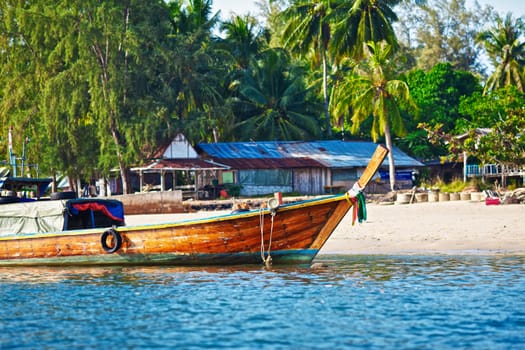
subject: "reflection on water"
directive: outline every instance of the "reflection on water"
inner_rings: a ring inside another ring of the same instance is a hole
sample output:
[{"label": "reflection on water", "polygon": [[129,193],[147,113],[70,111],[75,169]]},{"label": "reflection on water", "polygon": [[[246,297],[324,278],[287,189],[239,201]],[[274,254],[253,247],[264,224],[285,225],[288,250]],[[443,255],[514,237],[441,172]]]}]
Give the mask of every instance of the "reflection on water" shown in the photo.
[{"label": "reflection on water", "polygon": [[475,272],[507,273],[510,271],[525,272],[525,256],[435,256],[431,257],[405,256],[400,257],[384,256],[366,256],[322,255],[311,265],[277,265],[269,268],[259,265],[165,267],[167,266],[126,267],[0,267],[0,283],[16,282],[33,283],[59,283],[67,281],[118,283],[159,283],[166,284],[175,280],[182,276],[196,283],[207,282],[217,282],[223,278],[235,280],[240,283],[244,281],[243,276],[249,276],[250,281],[256,276],[270,279],[277,278],[296,283],[315,283],[351,279],[386,281],[397,278],[407,278],[421,276],[434,281],[454,276],[471,275]]},{"label": "reflection on water", "polygon": [[0,268],[0,294],[3,298],[0,313],[0,349],[19,346],[23,348],[102,348],[111,341],[129,348],[308,348],[455,348],[475,348],[498,349],[518,348],[525,343],[525,257],[486,256],[432,256],[428,257],[356,256],[325,256],[318,258],[313,266],[274,266],[269,269],[262,266],[190,267]]}]

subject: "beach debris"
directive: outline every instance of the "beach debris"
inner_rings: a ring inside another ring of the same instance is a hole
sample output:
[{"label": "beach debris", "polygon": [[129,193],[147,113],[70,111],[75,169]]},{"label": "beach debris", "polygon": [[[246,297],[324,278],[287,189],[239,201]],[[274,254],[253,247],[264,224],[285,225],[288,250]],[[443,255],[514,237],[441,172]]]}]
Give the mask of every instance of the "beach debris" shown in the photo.
[{"label": "beach debris", "polygon": [[502,202],[505,204],[514,204],[521,203],[521,204],[525,203],[525,188],[519,188],[509,192],[507,192],[504,194]]}]

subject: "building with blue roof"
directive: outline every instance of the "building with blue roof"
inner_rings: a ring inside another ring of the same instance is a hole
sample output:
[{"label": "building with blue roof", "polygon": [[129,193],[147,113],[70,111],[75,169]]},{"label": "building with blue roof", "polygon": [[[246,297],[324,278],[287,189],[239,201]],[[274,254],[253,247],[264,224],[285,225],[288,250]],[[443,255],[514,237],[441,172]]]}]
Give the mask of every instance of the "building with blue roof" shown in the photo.
[{"label": "building with blue roof", "polygon": [[[203,143],[197,145],[196,149],[202,159],[223,165],[229,169],[221,170],[218,181],[222,184],[236,184],[241,186],[240,194],[244,196],[261,195],[277,192],[287,193],[292,192],[310,195],[317,195],[326,193],[343,191],[351,187],[360,176],[370,160],[377,146],[374,142],[330,140],[325,141],[278,141]],[[393,153],[399,185],[412,186],[411,175],[414,170],[425,165],[404,153],[399,148],[394,148]],[[388,180],[385,176],[381,176],[372,190],[380,191],[381,183]],[[385,175],[388,168],[388,159],[384,160],[382,167]],[[388,190],[388,183],[383,187]]]}]

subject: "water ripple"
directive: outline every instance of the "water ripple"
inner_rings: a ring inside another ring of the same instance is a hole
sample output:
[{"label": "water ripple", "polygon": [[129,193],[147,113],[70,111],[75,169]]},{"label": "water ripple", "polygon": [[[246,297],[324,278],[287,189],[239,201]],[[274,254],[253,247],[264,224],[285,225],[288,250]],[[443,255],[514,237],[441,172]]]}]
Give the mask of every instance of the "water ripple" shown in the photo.
[{"label": "water ripple", "polygon": [[313,266],[279,266],[268,269],[258,266],[208,267],[176,268],[172,267],[100,268],[0,268],[0,292],[2,303],[0,311],[0,348],[51,348],[55,349],[86,348],[103,348],[119,343],[123,348],[246,349],[278,349],[301,348],[307,349],[380,348],[425,349],[516,349],[525,347],[525,257],[469,256],[396,257],[386,256],[321,256]]}]

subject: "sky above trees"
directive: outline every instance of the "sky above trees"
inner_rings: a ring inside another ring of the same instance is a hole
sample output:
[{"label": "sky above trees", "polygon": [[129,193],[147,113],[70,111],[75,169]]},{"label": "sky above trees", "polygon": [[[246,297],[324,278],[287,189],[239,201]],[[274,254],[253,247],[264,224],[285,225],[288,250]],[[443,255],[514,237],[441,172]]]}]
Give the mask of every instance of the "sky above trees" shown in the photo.
[{"label": "sky above trees", "polygon": [[[230,13],[241,14],[250,13],[255,16],[259,12],[257,4],[260,0],[213,0],[213,7],[215,11],[221,10],[222,17],[228,18]],[[487,5],[491,6],[502,15],[505,15],[509,11],[513,13],[515,17],[525,15],[525,1],[521,0],[478,0],[481,6]]]}]

